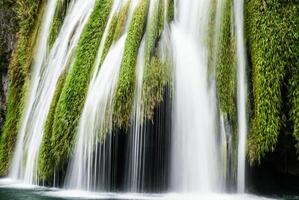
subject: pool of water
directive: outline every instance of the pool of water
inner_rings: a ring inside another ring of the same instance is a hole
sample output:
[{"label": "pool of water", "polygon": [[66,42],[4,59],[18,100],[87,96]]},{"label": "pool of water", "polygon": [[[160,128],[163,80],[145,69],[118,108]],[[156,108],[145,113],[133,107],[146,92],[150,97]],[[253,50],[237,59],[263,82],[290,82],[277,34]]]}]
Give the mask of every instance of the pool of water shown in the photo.
[{"label": "pool of water", "polygon": [[6,181],[5,184],[0,181],[0,200],[51,200],[74,199],[82,199],[89,200],[93,199],[106,200],[269,200],[273,199],[286,200],[299,200],[299,197],[266,197],[249,194],[181,194],[173,193],[159,194],[155,194],[115,193],[89,193],[80,191],[64,190],[53,189],[42,187],[38,187],[29,185],[25,185],[20,183],[11,183]]}]

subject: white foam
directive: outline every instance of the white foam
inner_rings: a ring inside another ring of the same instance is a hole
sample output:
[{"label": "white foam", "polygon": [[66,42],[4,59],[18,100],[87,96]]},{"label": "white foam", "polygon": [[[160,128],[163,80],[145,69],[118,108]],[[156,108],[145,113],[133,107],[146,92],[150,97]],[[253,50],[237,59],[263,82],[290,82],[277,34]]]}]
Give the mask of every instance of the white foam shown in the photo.
[{"label": "white foam", "polygon": [[251,194],[234,194],[212,193],[201,194],[197,193],[164,193],[160,194],[156,193],[102,193],[88,192],[76,190],[60,190],[56,191],[44,192],[41,194],[44,196],[57,197],[71,199],[75,198],[86,199],[122,199],[127,200],[125,199],[136,200],[200,200],[241,200],[269,200],[272,198],[268,198]]}]

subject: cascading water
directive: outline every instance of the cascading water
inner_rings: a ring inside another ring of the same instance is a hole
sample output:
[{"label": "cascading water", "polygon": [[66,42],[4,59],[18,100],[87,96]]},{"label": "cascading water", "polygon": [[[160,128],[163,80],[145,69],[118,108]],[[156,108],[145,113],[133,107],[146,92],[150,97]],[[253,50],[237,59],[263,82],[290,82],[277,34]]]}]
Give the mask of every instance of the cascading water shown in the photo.
[{"label": "cascading water", "polygon": [[210,1],[204,0],[196,1],[180,1],[176,2],[176,8],[175,21],[171,28],[171,41],[173,45],[174,81],[173,108],[172,157],[171,186],[173,191],[190,192],[212,192],[218,190],[218,180],[220,180],[220,167],[218,161],[219,154],[216,145],[215,112],[215,100],[208,90],[208,48],[205,40],[207,36]]},{"label": "cascading water", "polygon": [[128,172],[127,177],[128,187],[130,191],[137,192],[142,188],[142,183],[144,174],[142,168],[144,164],[143,156],[144,150],[144,137],[143,116],[142,93],[142,88],[144,69],[143,70],[144,65],[145,41],[143,40],[140,47],[136,67],[136,82],[137,82],[135,90],[135,96],[133,110],[132,121],[132,125],[129,141],[129,151],[128,153],[129,157]]},{"label": "cascading water", "polygon": [[[125,177],[126,190],[132,192],[143,192],[144,185],[156,178],[148,179],[152,172],[145,174],[146,170],[151,167],[158,172],[157,166],[162,166],[170,171],[170,186],[172,192],[206,193],[222,191],[225,183],[229,151],[228,146],[229,140],[226,129],[224,116],[220,116],[220,125],[217,125],[215,83],[214,77],[217,61],[213,60],[212,66],[213,70],[209,69],[209,47],[208,43],[210,8],[213,0],[199,0],[193,1],[179,0],[175,1],[175,17],[173,23],[168,23],[168,15],[167,10],[168,0],[149,0],[148,25],[154,8],[164,1],[164,28],[158,37],[159,42],[153,44],[157,58],[169,65],[172,81],[167,87],[173,89],[172,94],[168,94],[168,89],[164,94],[171,102],[166,101],[172,109],[160,109],[160,104],[155,112],[168,112],[155,116],[167,118],[162,124],[154,125],[159,128],[152,130],[146,130],[148,124],[144,116],[143,91],[144,71],[147,64],[145,60],[147,36],[148,30],[145,30],[138,54],[136,69],[136,77],[135,94],[129,131],[126,142],[127,154],[126,160],[123,164],[129,168],[122,171]],[[122,37],[113,43],[104,59],[103,54],[113,19],[128,2],[127,0],[114,0],[107,24],[99,47],[92,78],[89,85],[85,103],[79,123],[72,157],[68,168],[65,186],[68,189],[111,192],[118,160],[115,144],[112,124],[113,100],[120,72],[126,38],[129,33],[128,28],[135,8],[140,0],[131,0]],[[73,0],[69,5],[68,11],[58,36],[51,50],[49,52],[48,35],[54,14],[57,1],[49,0],[38,41],[37,51],[33,68],[28,99],[9,176],[14,179],[21,179],[28,183],[38,183],[37,159],[43,135],[44,127],[58,80],[62,73],[69,69],[79,38],[95,4],[95,0]],[[245,51],[243,23],[243,1],[235,0],[235,23],[237,39],[238,74],[238,110],[239,132],[238,167],[238,191],[244,192],[245,184],[245,150],[247,125],[246,120],[246,90]],[[217,60],[223,4],[223,0],[216,0],[216,16],[212,56]],[[163,139],[170,140],[166,135],[147,135],[163,126],[169,126],[166,122],[171,120],[171,141],[158,143]],[[158,159],[163,160],[167,148],[153,149],[171,142],[171,156],[170,168],[166,168],[167,164],[156,165]],[[157,152],[164,155],[154,155]],[[152,164],[153,159],[156,163]]]},{"label": "cascading water", "polygon": [[[66,187],[70,189],[84,189],[89,191],[102,190],[108,190],[111,170],[111,139],[112,99],[116,85],[123,53],[125,40],[126,36],[122,36],[122,38],[112,47],[100,69],[94,82],[90,86],[86,101],[80,122],[78,132],[76,145],[74,153],[74,157],[71,163]],[[107,136],[100,135],[105,131],[107,131]]]},{"label": "cascading water", "polygon": [[[109,24],[114,14],[125,1],[115,1],[100,46],[97,59],[95,63],[95,69],[93,77],[90,83],[85,105],[81,116],[75,144],[75,148],[73,158],[69,167],[66,183],[66,187],[69,189],[77,189],[91,191],[109,191],[111,184],[111,178],[113,165],[112,160],[112,116],[113,106],[112,102],[117,82],[123,54],[127,30],[129,22],[125,31],[125,35],[116,43],[111,47],[102,65],[100,63],[102,56],[103,47],[106,39],[107,32],[109,28]],[[132,1],[130,6],[129,17],[128,22],[137,4],[137,1]]]},{"label": "cascading water", "polygon": [[247,89],[246,66],[246,57],[244,35],[244,0],[234,0],[234,9],[235,19],[237,51],[237,64],[238,68],[237,72],[238,92],[237,91],[238,97],[237,96],[238,108],[238,135],[239,139],[238,148],[238,165],[237,186],[238,192],[245,193],[245,173],[246,151],[247,124],[246,108],[247,94]]},{"label": "cascading water", "polygon": [[[42,23],[42,29],[40,34],[39,34],[37,51],[34,62],[34,65],[32,69],[32,78],[30,88],[29,96],[27,106],[28,110],[25,114],[24,120],[22,124],[21,130],[19,134],[20,135],[17,144],[11,172],[10,176],[15,179],[22,177],[25,179],[30,179],[27,181],[32,182],[33,176],[32,172],[30,173],[25,173],[29,168],[33,168],[35,162],[33,157],[29,157],[32,153],[36,152],[36,147],[35,145],[31,147],[27,145],[27,150],[29,154],[26,160],[26,163],[21,163],[23,158],[22,152],[24,146],[31,143],[32,136],[26,136],[26,123],[30,120],[31,110],[35,101],[35,97],[37,93],[40,76],[40,72],[42,68],[46,61],[47,56],[48,40],[47,40],[52,21],[54,15],[57,1],[53,0],[47,4],[46,11],[43,18]],[[23,164],[27,165],[23,170]],[[30,135],[34,134],[32,130]]]},{"label": "cascading water", "polygon": [[49,55],[46,54],[48,45],[47,41],[49,30],[55,10],[56,1],[52,0],[49,3],[43,24],[44,26],[41,33],[39,41],[40,46],[37,51],[39,52],[36,57],[36,62],[33,68],[33,75],[30,84],[29,95],[21,128],[20,127],[19,135],[9,175],[10,178],[15,179],[21,179],[27,183],[34,184],[38,183],[37,168],[37,163],[40,146],[42,139],[44,126],[58,79],[64,70],[68,68],[74,51],[84,26],[88,19],[94,5],[94,0],[79,0],[71,2],[67,15],[61,28],[61,30],[51,50]]},{"label": "cascading water", "polygon": [[[219,145],[220,155],[219,159],[220,163],[219,163],[222,168],[220,172],[220,177],[222,180],[220,179],[220,183],[219,187],[225,190],[226,188],[228,169],[228,159],[230,159],[230,156],[228,150],[229,138],[228,134],[226,130],[224,117],[220,113],[220,134]],[[211,67],[213,67],[212,71],[214,76],[216,75],[216,69],[218,61],[219,55],[220,40],[222,21],[224,2],[223,0],[216,0],[216,9],[215,22],[213,38],[213,42],[212,51],[213,49],[212,62]],[[215,88],[215,78],[213,78],[211,82]]]}]

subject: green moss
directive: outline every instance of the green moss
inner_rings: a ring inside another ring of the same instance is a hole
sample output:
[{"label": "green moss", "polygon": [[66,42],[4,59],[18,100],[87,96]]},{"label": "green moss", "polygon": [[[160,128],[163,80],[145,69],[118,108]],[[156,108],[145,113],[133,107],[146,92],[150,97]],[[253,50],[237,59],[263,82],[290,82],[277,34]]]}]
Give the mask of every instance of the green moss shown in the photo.
[{"label": "green moss", "polygon": [[175,9],[174,0],[168,0],[167,3],[168,3],[167,10],[167,21],[169,22],[173,20],[174,20],[174,15]]},{"label": "green moss", "polygon": [[42,16],[44,4],[34,0],[21,0],[16,3],[17,22],[19,27],[17,33],[17,41],[16,48],[9,66],[9,74],[10,80],[9,87],[9,91],[7,103],[7,108],[6,119],[1,136],[0,147],[0,175],[6,175],[10,161],[11,160],[18,129],[20,124],[20,120],[23,112],[25,95],[29,77],[29,70],[32,59],[32,54],[39,26]]},{"label": "green moss", "polygon": [[56,162],[52,161],[53,157],[51,153],[52,145],[51,141],[52,135],[54,116],[55,112],[58,102],[60,96],[64,85],[67,74],[65,71],[60,77],[57,83],[54,95],[51,104],[50,108],[45,125],[43,137],[40,150],[38,170],[40,179],[44,181],[48,181],[52,176],[53,178],[54,168],[53,164]]},{"label": "green moss", "polygon": [[286,26],[284,38],[285,38],[285,48],[284,57],[288,63],[287,66],[287,71],[289,75],[288,84],[288,89],[289,93],[288,95],[289,109],[290,107],[289,113],[285,113],[286,115],[289,114],[289,120],[291,123],[291,130],[295,139],[296,139],[297,145],[296,143],[297,154],[299,154],[299,16],[299,4],[294,2],[284,5],[284,21],[287,22],[287,26]]},{"label": "green moss", "polygon": [[157,105],[163,101],[163,90],[166,84],[168,79],[167,68],[167,64],[161,62],[156,55],[157,48],[156,47],[163,29],[164,25],[164,1],[158,1],[154,6],[152,13],[148,20],[146,36],[145,45],[145,60],[144,75],[142,96],[144,107],[144,115],[146,119],[152,119],[154,114],[154,110]]},{"label": "green moss", "polygon": [[259,163],[266,153],[274,151],[282,125],[282,102],[282,92],[283,82],[286,76],[286,72],[289,66],[298,66],[294,60],[295,52],[298,52],[298,29],[295,23],[298,22],[298,4],[291,2],[283,2],[279,0],[266,0],[262,1],[256,0],[247,1],[246,7],[247,15],[246,19],[247,35],[249,39],[249,47],[251,54],[252,71],[253,95],[254,99],[253,117],[248,144],[248,151],[249,159],[251,163],[255,162]]},{"label": "green moss", "polygon": [[119,13],[116,13],[113,17],[110,24],[107,37],[105,43],[101,60],[101,62],[102,64],[112,44],[118,40],[123,31],[127,16],[131,0],[128,0]]},{"label": "green moss", "polygon": [[144,33],[144,29],[146,24],[147,13],[148,7],[148,0],[140,1],[140,2],[135,11],[131,20],[128,34],[125,45],[124,58],[123,56],[121,67],[120,76],[114,100],[114,111],[113,115],[114,125],[121,128],[125,128],[128,124],[130,117],[131,111],[134,92],[135,82],[135,68],[137,57],[139,47]]},{"label": "green moss", "polygon": [[162,31],[164,18],[163,17],[163,4],[160,2],[162,1],[157,1],[155,5],[153,5],[154,7],[150,17],[149,15],[149,17],[146,29],[147,31],[146,30],[145,50],[145,65],[149,65],[150,64],[150,60],[152,56],[154,53],[156,44],[160,35]]},{"label": "green moss", "polygon": [[66,14],[67,5],[69,0],[58,0],[54,16],[51,27],[49,35],[49,47],[51,48],[53,45],[57,37],[63,22],[63,20]]},{"label": "green moss", "polygon": [[101,63],[103,63],[104,60],[113,42],[114,32],[115,34],[115,29],[117,25],[118,19],[118,14],[115,14],[112,18],[109,28],[108,32],[104,46],[104,47],[101,59]]},{"label": "green moss", "polygon": [[158,57],[152,57],[147,73],[144,74],[144,85],[142,91],[142,95],[144,107],[144,115],[146,119],[153,120],[153,118],[156,106],[160,104],[163,100],[164,89],[167,83],[168,79],[168,67],[166,63],[162,63],[161,60],[160,61]]},{"label": "green moss", "polygon": [[113,40],[113,42],[116,42],[120,37],[124,29],[128,13],[131,1],[132,0],[128,0],[126,4],[122,9],[119,14],[118,19],[117,25],[116,26],[114,35]]},{"label": "green moss", "polygon": [[61,166],[67,161],[72,149],[73,144],[73,140],[84,103],[95,60],[100,43],[112,5],[112,0],[98,0],[88,22],[87,23],[83,31],[78,45],[75,59],[71,69],[67,77],[58,102],[54,118],[52,138],[52,150],[51,154],[54,156],[53,160],[55,160],[55,167]]},{"label": "green moss", "polygon": [[220,111],[228,116],[228,119],[235,120],[236,118],[236,67],[235,50],[234,37],[232,33],[232,0],[224,0],[224,6],[222,16],[221,30],[220,35],[219,48],[216,71],[216,83],[219,103]]},{"label": "green moss", "polygon": [[[11,55],[11,45],[14,41],[14,37],[16,33],[17,24],[16,23],[16,14],[14,8],[16,3],[10,0],[4,0],[0,2],[0,10],[1,14],[0,19],[1,22],[0,27],[0,73],[6,72],[9,64],[9,60]],[[1,82],[1,78],[0,76],[0,80]]]}]

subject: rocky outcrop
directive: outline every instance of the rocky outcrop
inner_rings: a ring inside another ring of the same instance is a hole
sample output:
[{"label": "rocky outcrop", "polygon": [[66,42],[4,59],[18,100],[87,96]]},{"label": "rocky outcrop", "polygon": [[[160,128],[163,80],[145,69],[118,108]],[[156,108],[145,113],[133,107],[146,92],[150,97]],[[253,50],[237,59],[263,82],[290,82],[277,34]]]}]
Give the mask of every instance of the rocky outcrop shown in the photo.
[{"label": "rocky outcrop", "polygon": [[14,2],[7,0],[2,1],[4,2],[0,2],[0,130],[1,130],[4,123],[6,108],[6,102],[8,83],[8,67],[12,52],[15,46],[16,38],[15,39],[16,27],[16,20],[15,13],[13,7]]}]

